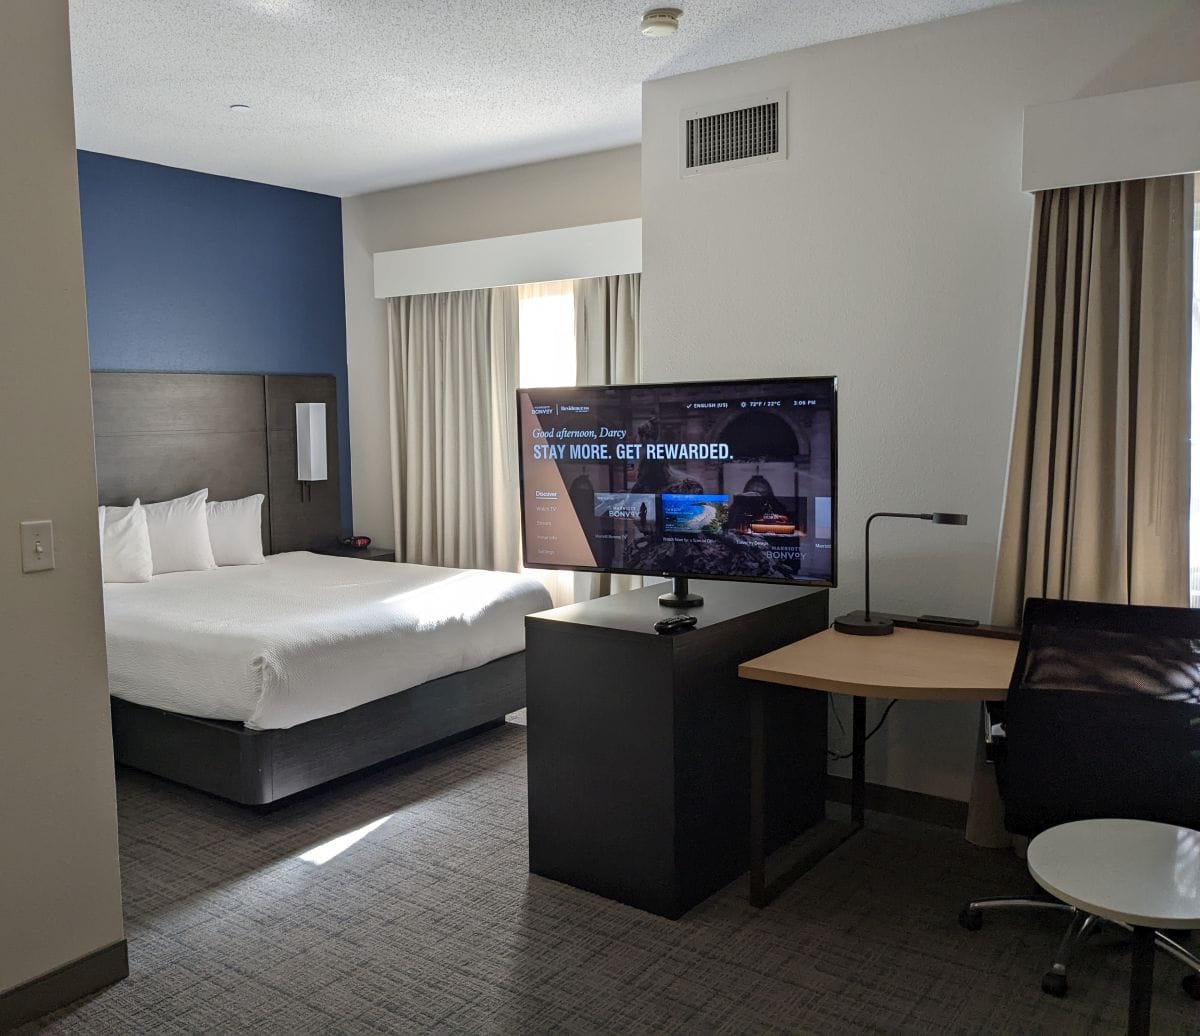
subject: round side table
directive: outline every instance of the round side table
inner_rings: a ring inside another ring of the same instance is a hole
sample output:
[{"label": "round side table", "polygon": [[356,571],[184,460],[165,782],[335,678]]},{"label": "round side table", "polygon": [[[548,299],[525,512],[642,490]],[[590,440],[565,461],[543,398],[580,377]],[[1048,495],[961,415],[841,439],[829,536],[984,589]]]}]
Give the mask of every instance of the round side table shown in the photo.
[{"label": "round side table", "polygon": [[1135,933],[1127,1031],[1138,1036],[1149,1034],[1156,930],[1200,928],[1200,832],[1171,825],[1134,820],[1098,819],[1068,823],[1047,830],[1028,843],[1027,862],[1032,877],[1051,895],[1085,912],[1130,925]]}]

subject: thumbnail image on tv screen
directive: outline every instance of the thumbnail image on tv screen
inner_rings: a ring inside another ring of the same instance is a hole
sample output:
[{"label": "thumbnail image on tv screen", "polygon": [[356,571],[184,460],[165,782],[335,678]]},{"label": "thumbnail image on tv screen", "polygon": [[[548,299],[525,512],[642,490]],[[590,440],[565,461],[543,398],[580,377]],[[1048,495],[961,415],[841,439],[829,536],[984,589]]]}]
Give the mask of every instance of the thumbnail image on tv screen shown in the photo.
[{"label": "thumbnail image on tv screen", "polygon": [[834,585],[836,573],[836,380],[832,377],[626,386],[521,389],[517,392],[524,558],[527,566],[662,575],[680,575]]}]

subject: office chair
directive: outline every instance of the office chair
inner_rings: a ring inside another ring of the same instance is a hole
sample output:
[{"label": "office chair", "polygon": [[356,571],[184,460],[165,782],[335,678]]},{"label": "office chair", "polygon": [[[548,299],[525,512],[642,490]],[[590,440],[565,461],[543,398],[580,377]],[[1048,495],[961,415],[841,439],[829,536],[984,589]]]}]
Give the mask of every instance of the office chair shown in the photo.
[{"label": "office chair", "polygon": [[[1028,837],[1065,822],[1095,818],[1141,819],[1200,829],[1200,610],[1032,599],[1026,601],[1020,645],[1006,702],[987,704],[984,718],[988,757],[995,763],[1007,831]],[[1022,908],[1069,912],[1070,923],[1041,987],[1050,995],[1067,994],[1067,966],[1078,945],[1101,924],[1115,924],[1043,895],[975,900],[964,907],[958,920],[965,929],[978,930],[987,911]],[[1157,947],[1192,969],[1182,983],[1187,994],[1200,1000],[1200,960],[1167,933],[1157,933]]]}]

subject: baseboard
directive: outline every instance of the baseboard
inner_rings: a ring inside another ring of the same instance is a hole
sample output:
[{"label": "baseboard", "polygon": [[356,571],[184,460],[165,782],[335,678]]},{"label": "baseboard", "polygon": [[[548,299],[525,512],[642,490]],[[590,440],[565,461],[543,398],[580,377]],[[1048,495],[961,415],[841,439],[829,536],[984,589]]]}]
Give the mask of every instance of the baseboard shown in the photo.
[{"label": "baseboard", "polygon": [[55,1010],[124,978],[129,974],[127,944],[124,939],[0,995],[0,1033],[9,1031],[17,1026]]},{"label": "baseboard", "polygon": [[[910,819],[947,827],[965,830],[967,817],[968,803],[877,784],[867,783],[865,791],[865,809],[901,816]],[[827,796],[830,801],[846,804],[850,802],[851,781],[844,777],[829,775]]]}]

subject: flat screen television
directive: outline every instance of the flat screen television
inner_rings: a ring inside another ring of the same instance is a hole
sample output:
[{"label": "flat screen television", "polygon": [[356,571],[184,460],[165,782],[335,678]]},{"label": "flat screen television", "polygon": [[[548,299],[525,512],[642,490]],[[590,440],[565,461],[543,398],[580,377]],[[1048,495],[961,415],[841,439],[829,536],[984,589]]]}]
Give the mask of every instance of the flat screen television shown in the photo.
[{"label": "flat screen television", "polygon": [[674,577],[680,598],[663,603],[685,605],[699,603],[687,594],[686,578],[725,579],[817,586],[836,585],[836,378],[808,378],[523,389],[517,391],[523,550],[526,567]]}]

